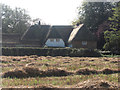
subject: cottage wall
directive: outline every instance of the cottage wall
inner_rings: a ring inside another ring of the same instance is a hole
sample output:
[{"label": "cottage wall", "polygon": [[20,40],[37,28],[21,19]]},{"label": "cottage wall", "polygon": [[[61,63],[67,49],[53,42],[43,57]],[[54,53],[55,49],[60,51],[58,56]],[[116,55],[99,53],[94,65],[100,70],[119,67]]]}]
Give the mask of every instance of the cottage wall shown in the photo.
[{"label": "cottage wall", "polygon": [[54,39],[48,39],[45,44],[46,46],[53,47],[65,47],[65,44],[63,40],[62,39],[58,39],[58,42],[56,38],[52,38]]},{"label": "cottage wall", "polygon": [[82,45],[82,41],[73,41],[72,43],[72,47],[75,48],[83,48],[96,49],[97,47],[97,42],[95,41],[87,41],[87,45]]}]

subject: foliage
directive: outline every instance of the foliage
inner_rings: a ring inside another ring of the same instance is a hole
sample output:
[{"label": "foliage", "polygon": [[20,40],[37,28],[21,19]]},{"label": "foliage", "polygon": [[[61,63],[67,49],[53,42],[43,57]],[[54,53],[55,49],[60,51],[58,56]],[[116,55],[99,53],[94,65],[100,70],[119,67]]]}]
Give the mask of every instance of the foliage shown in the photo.
[{"label": "foliage", "polygon": [[78,25],[82,23],[86,25],[89,30],[90,30],[98,36],[97,48],[99,49],[103,49],[104,43],[105,45],[104,32],[107,28],[109,23],[107,22],[108,18],[108,17],[112,16],[112,10],[113,12],[112,8],[116,6],[116,3],[106,2],[83,2],[82,6],[78,7],[79,14],[78,12],[78,14],[79,16],[77,20],[73,21],[73,25]]},{"label": "foliage", "polygon": [[105,20],[107,20],[110,15],[111,17],[112,11],[113,6],[114,8],[114,4],[109,2],[83,2],[82,6],[78,8],[79,12],[79,16],[78,20],[74,21],[73,20],[73,24],[77,24],[84,23],[92,32],[96,32],[96,31],[98,27],[98,25],[102,24]]},{"label": "foliage", "polygon": [[108,50],[112,51],[113,53],[117,53],[118,54],[119,53],[120,55],[120,2],[118,2],[117,7],[112,9],[114,10],[112,17],[109,18],[110,22],[111,21],[110,25],[110,29],[104,32],[106,42],[104,46],[105,49]]},{"label": "foliage", "polygon": [[17,8],[13,9],[9,6],[2,4],[2,29],[3,33],[18,33],[23,34],[24,32],[30,25],[31,18],[30,17],[27,13],[25,9]]},{"label": "foliage", "polygon": [[104,35],[104,31],[108,30],[109,28],[109,21],[106,21],[104,22],[98,26],[98,30],[97,30],[96,34],[98,38],[97,47],[99,49],[103,49],[103,47],[105,43]]}]

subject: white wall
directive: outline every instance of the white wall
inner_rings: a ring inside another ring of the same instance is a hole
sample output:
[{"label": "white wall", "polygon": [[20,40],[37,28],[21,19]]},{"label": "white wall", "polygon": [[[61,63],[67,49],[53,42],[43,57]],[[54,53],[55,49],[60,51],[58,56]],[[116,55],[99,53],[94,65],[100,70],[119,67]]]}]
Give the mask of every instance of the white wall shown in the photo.
[{"label": "white wall", "polygon": [[53,41],[50,40],[50,38],[46,41],[45,45],[46,43],[46,46],[53,47],[65,47],[65,44],[63,40],[59,38],[59,41],[56,41],[56,39],[53,39]]}]

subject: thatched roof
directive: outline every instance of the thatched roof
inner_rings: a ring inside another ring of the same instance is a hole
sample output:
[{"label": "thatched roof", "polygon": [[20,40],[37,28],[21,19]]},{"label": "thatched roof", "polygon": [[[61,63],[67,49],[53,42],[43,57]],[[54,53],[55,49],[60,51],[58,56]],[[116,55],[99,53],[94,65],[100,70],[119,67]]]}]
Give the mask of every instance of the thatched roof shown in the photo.
[{"label": "thatched roof", "polygon": [[69,43],[73,41],[95,41],[98,39],[94,36],[96,35],[93,35],[91,31],[87,29],[85,25],[82,24],[80,25],[71,32],[73,33],[71,33],[68,41]]},{"label": "thatched roof", "polygon": [[58,32],[61,36],[65,43],[67,43],[70,35],[73,29],[73,26],[67,25],[69,26],[60,25],[62,26],[54,26],[54,27]]},{"label": "thatched roof", "polygon": [[48,32],[48,37],[46,38],[62,38],[60,34],[58,32],[54,26],[53,25],[50,29],[49,34]]},{"label": "thatched roof", "polygon": [[50,27],[50,25],[32,25],[23,35],[21,39],[21,40],[26,41],[40,41],[42,44],[45,39]]},{"label": "thatched roof", "polygon": [[20,34],[18,33],[2,33],[1,35],[2,39],[1,37],[3,43],[11,42],[9,43],[17,42],[15,43],[19,42],[20,38]]},{"label": "thatched roof", "polygon": [[61,26],[62,25],[58,26],[42,25],[39,25],[35,24],[37,25],[32,25],[23,35],[21,39],[23,41],[27,41],[25,42],[30,41],[38,41],[43,44],[44,44],[47,39],[50,38],[62,38],[66,45],[67,45],[70,34],[72,32],[73,28],[73,26],[66,26],[63,25]]}]

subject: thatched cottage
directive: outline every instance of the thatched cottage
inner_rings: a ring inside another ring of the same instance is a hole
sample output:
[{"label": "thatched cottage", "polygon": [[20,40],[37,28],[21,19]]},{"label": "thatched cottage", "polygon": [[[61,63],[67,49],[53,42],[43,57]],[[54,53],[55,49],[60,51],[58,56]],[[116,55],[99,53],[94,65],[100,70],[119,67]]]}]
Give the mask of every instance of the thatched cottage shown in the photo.
[{"label": "thatched cottage", "polygon": [[39,47],[49,46],[47,47],[67,47],[68,45],[68,41],[71,31],[72,33],[73,27],[74,26],[58,26],[42,25],[34,25],[32,26],[25,32],[21,38],[22,45],[23,43],[25,47],[26,46]]},{"label": "thatched cottage", "polygon": [[73,31],[71,33],[68,41],[71,46],[71,47],[76,48],[88,48],[93,49],[97,47],[97,37],[94,37],[96,36],[92,34],[90,30],[87,29],[85,25],[82,24],[77,27],[78,28],[73,29]]},{"label": "thatched cottage", "polygon": [[[76,28],[73,28],[75,27],[68,25],[69,26],[62,25],[60,26],[56,25],[58,26],[42,25],[37,24],[33,25],[27,30],[25,32],[22,36],[22,37],[17,36],[17,42],[16,39],[14,43],[16,42],[16,46],[29,47],[45,47],[43,46],[52,47],[65,47],[82,48],[89,48],[93,49],[97,47],[97,40],[95,36],[85,27],[86,26],[82,24],[80,25]],[[12,40],[11,44],[14,40],[13,39],[14,35],[9,38],[4,38],[5,35],[3,33],[3,39],[4,45],[2,46],[7,46],[7,44],[6,39],[8,42]],[[9,39],[11,40],[8,40]]]}]

